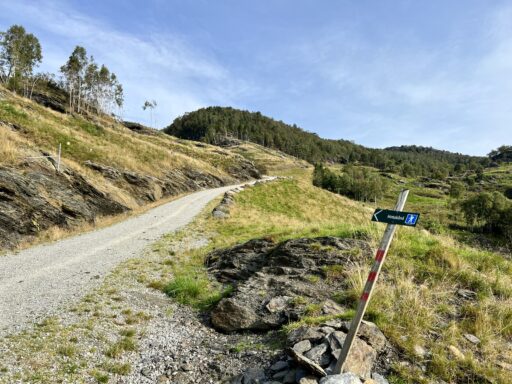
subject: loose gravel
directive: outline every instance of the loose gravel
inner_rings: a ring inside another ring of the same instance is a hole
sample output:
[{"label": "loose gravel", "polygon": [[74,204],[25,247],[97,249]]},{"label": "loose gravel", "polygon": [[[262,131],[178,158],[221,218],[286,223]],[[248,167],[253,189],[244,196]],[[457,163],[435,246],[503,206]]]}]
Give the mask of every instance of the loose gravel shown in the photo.
[{"label": "loose gravel", "polygon": [[233,187],[224,187],[197,192],[155,208],[145,213],[109,227],[66,239],[58,242],[34,247],[15,254],[9,254],[0,258],[0,337],[24,329],[29,325],[51,315],[57,314],[59,310],[76,302],[94,287],[99,285],[104,276],[122,261],[140,255],[145,247],[158,239],[163,235],[186,225],[213,199]]}]

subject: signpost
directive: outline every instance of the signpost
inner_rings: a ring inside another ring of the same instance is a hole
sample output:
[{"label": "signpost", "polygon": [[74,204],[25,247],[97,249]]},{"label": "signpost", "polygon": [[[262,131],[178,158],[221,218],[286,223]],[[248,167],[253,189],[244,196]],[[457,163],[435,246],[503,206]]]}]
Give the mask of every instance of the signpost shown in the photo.
[{"label": "signpost", "polygon": [[377,209],[374,213],[372,217],[372,221],[385,223],[392,224],[412,226],[416,226],[416,224],[419,218],[420,214],[418,213],[405,212],[392,210]]},{"label": "signpost", "polygon": [[396,225],[416,226],[419,217],[419,213],[402,212],[410,190],[403,190],[400,194],[394,210],[389,210],[377,209],[372,216],[372,221],[379,222],[388,223],[379,247],[376,254],[375,261],[370,272],[357,308],[356,314],[351,323],[350,329],[345,340],[335,368],[334,373],[338,374],[342,372],[344,364],[347,358],[356,335],[358,331],[376,282],[377,280],[396,229]]}]

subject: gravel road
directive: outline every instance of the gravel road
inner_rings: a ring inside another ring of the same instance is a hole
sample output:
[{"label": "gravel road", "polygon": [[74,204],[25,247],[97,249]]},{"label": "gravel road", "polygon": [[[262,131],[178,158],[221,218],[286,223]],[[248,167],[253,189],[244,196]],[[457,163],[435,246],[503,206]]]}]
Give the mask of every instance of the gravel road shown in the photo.
[{"label": "gravel road", "polygon": [[145,247],[162,236],[188,224],[211,200],[233,187],[223,187],[214,189],[200,191],[160,206],[142,214],[106,228],[87,233],[49,244],[37,246],[17,253],[0,256],[0,336],[21,330],[30,324],[47,316],[57,313],[59,309],[77,301],[101,281],[102,277],[122,261],[132,257],[139,256]]}]

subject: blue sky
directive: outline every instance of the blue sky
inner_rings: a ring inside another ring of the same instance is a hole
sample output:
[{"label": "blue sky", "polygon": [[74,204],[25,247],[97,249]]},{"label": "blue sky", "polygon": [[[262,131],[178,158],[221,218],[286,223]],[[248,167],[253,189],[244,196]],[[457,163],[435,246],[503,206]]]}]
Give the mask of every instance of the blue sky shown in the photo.
[{"label": "blue sky", "polygon": [[43,47],[44,60],[39,70],[55,72],[66,60],[75,45],[83,45],[100,63],[104,63],[117,74],[125,89],[124,119],[149,123],[149,114],[141,109],[144,99],[156,99],[155,119],[158,127],[165,127],[178,115],[209,105],[228,105],[262,113],[317,133],[322,137],[347,139],[371,147],[417,144],[482,156],[502,144],[512,144],[512,1],[403,1],[240,0],[52,1],[0,0],[0,31],[14,24],[21,24],[38,36]]}]

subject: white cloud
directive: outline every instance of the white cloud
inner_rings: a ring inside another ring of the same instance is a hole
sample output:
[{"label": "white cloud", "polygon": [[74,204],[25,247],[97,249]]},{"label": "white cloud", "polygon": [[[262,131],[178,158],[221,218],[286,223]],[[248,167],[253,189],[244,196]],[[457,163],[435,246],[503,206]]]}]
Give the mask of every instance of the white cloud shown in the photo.
[{"label": "white cloud", "polygon": [[149,32],[141,37],[117,29],[79,13],[62,2],[50,1],[17,1],[0,5],[0,12],[8,12],[11,18],[41,30],[44,34],[41,42],[44,50],[44,70],[55,72],[67,59],[75,45],[82,45],[94,56],[97,62],[104,63],[117,74],[125,90],[125,117],[149,123],[149,117],[142,111],[141,107],[145,99],[155,99],[158,103],[155,113],[156,126],[164,126],[170,123],[174,117],[197,108],[213,104],[228,104],[233,101],[233,97],[248,87],[244,82],[233,80],[227,70],[213,58],[202,53],[184,39],[170,34]]},{"label": "white cloud", "polygon": [[[381,39],[382,46],[376,47],[375,41],[369,41],[356,32],[340,31],[335,27],[295,46],[292,51],[293,61],[303,60],[317,72],[317,87],[323,82],[332,88],[331,96],[339,99],[336,108],[331,108],[329,113],[338,114],[343,133],[337,132],[339,136],[347,135],[359,142],[382,146],[419,143],[475,154],[485,154],[495,146],[512,141],[512,75],[512,7],[505,7],[482,16],[484,20],[477,41],[466,41],[463,49],[447,37],[445,43],[428,45],[424,42],[415,41],[414,36],[395,40],[395,36]],[[331,138],[337,131],[331,130]]]}]

